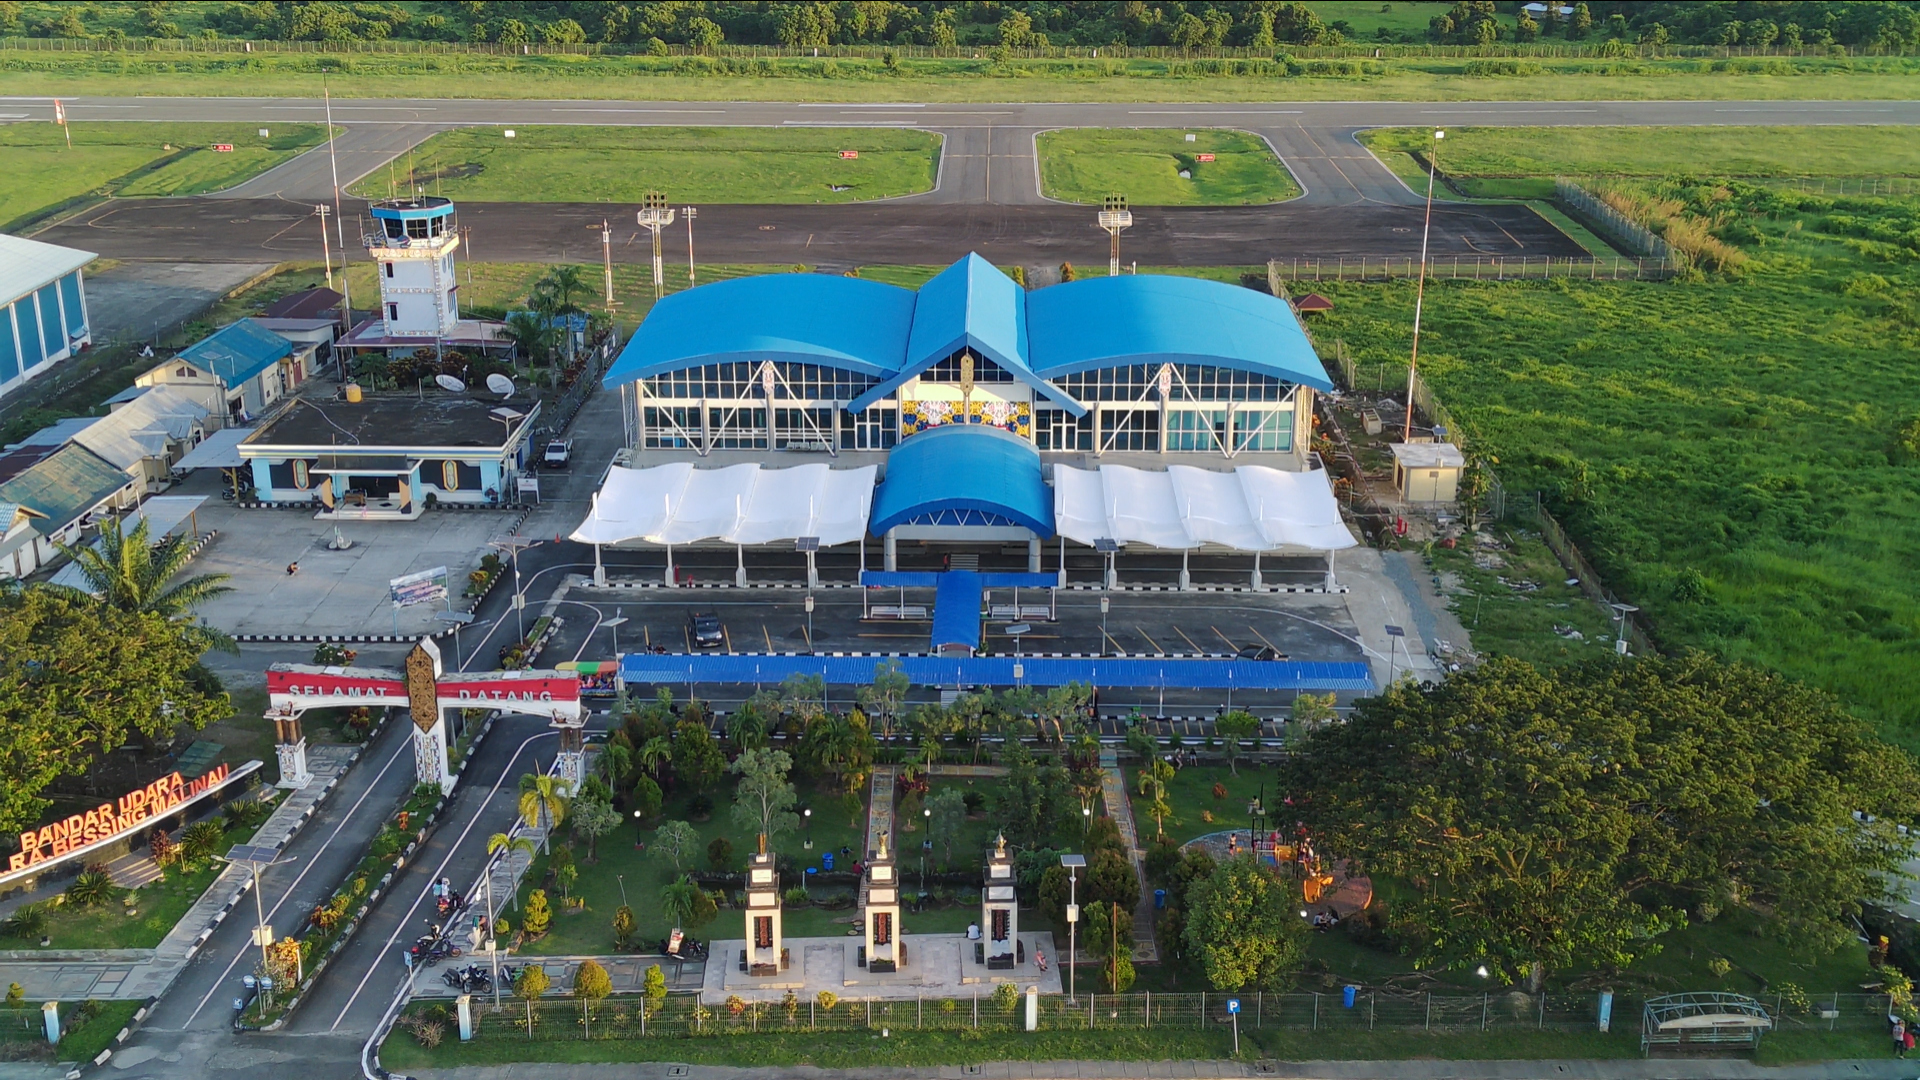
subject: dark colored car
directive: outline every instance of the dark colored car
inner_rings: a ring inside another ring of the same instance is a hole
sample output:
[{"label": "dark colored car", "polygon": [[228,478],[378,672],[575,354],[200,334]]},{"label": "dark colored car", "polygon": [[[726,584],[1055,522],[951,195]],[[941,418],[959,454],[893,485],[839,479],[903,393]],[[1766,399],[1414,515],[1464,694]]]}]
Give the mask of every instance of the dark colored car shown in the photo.
[{"label": "dark colored car", "polygon": [[725,637],[722,625],[717,615],[710,612],[689,611],[687,617],[687,628],[690,640],[695,649],[708,649],[724,647]]},{"label": "dark colored car", "polygon": [[1270,661],[1285,660],[1286,656],[1277,652],[1273,647],[1264,645],[1249,645],[1238,650],[1236,657],[1243,660]]}]

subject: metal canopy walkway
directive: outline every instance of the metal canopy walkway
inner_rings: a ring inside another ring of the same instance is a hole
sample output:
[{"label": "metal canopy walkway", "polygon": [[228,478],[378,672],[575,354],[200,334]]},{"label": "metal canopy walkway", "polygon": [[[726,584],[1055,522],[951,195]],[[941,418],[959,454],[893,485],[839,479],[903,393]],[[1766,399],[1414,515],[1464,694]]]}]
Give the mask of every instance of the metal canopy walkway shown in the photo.
[{"label": "metal canopy walkway", "polygon": [[1184,658],[1055,658],[884,656],[658,654],[638,653],[621,657],[621,674],[625,683],[679,683],[776,684],[793,675],[820,676],[829,685],[869,685],[877,665],[892,659],[915,685],[954,686],[1057,686],[1076,681],[1098,687],[1295,691],[1373,691],[1375,687],[1366,663],[1261,661]]}]

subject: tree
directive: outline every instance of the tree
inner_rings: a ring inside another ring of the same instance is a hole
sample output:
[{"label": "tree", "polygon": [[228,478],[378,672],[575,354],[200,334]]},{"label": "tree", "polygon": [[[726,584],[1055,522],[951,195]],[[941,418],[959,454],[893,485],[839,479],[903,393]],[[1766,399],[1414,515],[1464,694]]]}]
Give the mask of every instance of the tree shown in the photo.
[{"label": "tree", "polygon": [[546,315],[532,311],[516,311],[508,314],[505,321],[505,334],[513,341],[515,351],[526,358],[530,369],[534,364],[548,362],[560,338],[560,331]]},{"label": "tree", "polygon": [[672,743],[671,760],[676,778],[694,792],[703,794],[710,790],[724,772],[728,764],[706,724],[684,720],[676,726]]},{"label": "tree", "polygon": [[1592,23],[1592,17],[1587,4],[1583,2],[1575,5],[1571,18],[1566,30],[1565,35],[1568,40],[1581,40],[1587,37],[1591,31]]},{"label": "tree", "polygon": [[688,21],[686,29],[688,43],[699,53],[710,53],[724,42],[724,33],[719,25],[702,16],[696,16]]},{"label": "tree", "polygon": [[592,959],[581,960],[575,971],[572,988],[573,994],[581,1000],[583,1024],[590,1039],[590,1024],[591,1006],[608,996],[613,991],[610,976],[605,968]]},{"label": "tree", "polygon": [[1523,10],[1519,14],[1516,22],[1514,34],[1516,41],[1522,43],[1531,43],[1539,36],[1540,27],[1530,14]]},{"label": "tree", "polygon": [[651,775],[658,777],[661,765],[670,765],[672,760],[672,743],[667,737],[655,736],[647,740],[637,752],[641,767]]},{"label": "tree", "polygon": [[1260,722],[1250,713],[1239,709],[1220,715],[1216,720],[1216,732],[1223,738],[1223,746],[1232,774],[1237,776],[1237,759],[1240,753],[1241,740],[1256,736]]},{"label": "tree", "polygon": [[[536,846],[529,840],[523,837],[512,836],[505,832],[492,834],[488,839],[487,850],[490,859],[501,852],[506,852],[509,861],[514,852],[524,852],[530,864],[536,852]],[[517,909],[517,893],[511,897]]]},{"label": "tree", "polygon": [[664,797],[658,784],[650,776],[641,776],[636,781],[628,802],[639,819],[648,820],[658,816],[661,811]]},{"label": "tree", "polygon": [[1076,280],[1076,272],[1071,262],[1063,262],[1059,268],[1059,275],[1061,283],[1069,283]]},{"label": "tree", "polygon": [[710,866],[716,871],[724,871],[730,868],[733,850],[731,842],[723,836],[716,836],[707,845],[707,853]]},{"label": "tree", "polygon": [[802,746],[803,750],[816,765],[831,776],[836,787],[844,791],[857,791],[865,782],[875,753],[875,744],[863,715],[857,710],[846,716],[826,715],[811,724]]},{"label": "tree", "polygon": [[[1728,905],[1764,908],[1768,932],[1808,948],[1831,948],[1852,933],[1847,923],[1861,901],[1884,895],[1888,873],[1904,859],[1892,821],[1909,821],[1920,808],[1920,771],[1907,753],[1881,743],[1827,696],[1758,669],[1693,654],[1671,659],[1613,660],[1546,670],[1504,659],[1430,689],[1399,688],[1359,706],[1349,723],[1317,731],[1289,761],[1283,778],[1328,851],[1417,886],[1417,895],[1394,906],[1396,925],[1423,967],[1486,963],[1509,980],[1525,975],[1537,991],[1550,969],[1629,963],[1656,950],[1655,935],[1685,922],[1682,903],[1706,919]],[[1342,771],[1338,784],[1307,779],[1337,760]]]},{"label": "tree", "polygon": [[548,774],[526,773],[519,780],[519,814],[528,828],[542,828],[545,833],[542,840],[543,848],[550,846],[551,835],[566,818],[570,797],[567,782],[562,778]]},{"label": "tree", "polygon": [[748,751],[767,746],[769,724],[767,696],[763,693],[751,696],[743,703],[741,708],[729,714],[725,721],[728,739],[737,750]]},{"label": "tree", "polygon": [[645,1010],[648,1017],[656,1015],[665,1002],[668,991],[665,976],[659,964],[654,964],[649,966],[643,976],[642,995]]},{"label": "tree", "polygon": [[736,789],[733,817],[736,826],[745,832],[763,836],[770,847],[778,835],[798,829],[800,817],[791,810],[797,801],[795,789],[786,777],[792,766],[791,756],[783,750],[757,749],[741,754],[730,767],[741,777]]},{"label": "tree", "polygon": [[184,628],[155,612],[128,611],[80,597],[71,592],[41,587],[0,587],[0,745],[0,831],[13,834],[33,825],[51,804],[39,794],[60,777],[83,774],[97,758],[137,738],[151,742],[170,741],[179,729],[198,730],[233,713],[228,696],[199,677],[197,661],[205,646]]},{"label": "tree", "polygon": [[536,888],[529,893],[528,900],[522,920],[522,929],[529,937],[538,938],[550,930],[552,915],[550,905],[545,890]]},{"label": "tree", "polygon": [[1305,728],[1310,728],[1327,722],[1337,718],[1336,697],[1332,692],[1322,696],[1305,693],[1297,695],[1291,706],[1291,720]]},{"label": "tree", "polygon": [[891,739],[893,724],[911,689],[911,682],[902,671],[899,661],[890,659],[876,665],[872,683],[857,690],[856,699],[860,707],[867,715],[879,717],[882,738]]},{"label": "tree", "polygon": [[533,1023],[532,1004],[541,998],[550,986],[550,978],[539,964],[526,964],[522,968],[515,981],[513,989],[515,996],[526,1002],[528,1038],[533,1038]]},{"label": "tree", "polygon": [[667,855],[674,863],[676,872],[682,870],[682,858],[698,845],[698,834],[690,823],[676,820],[666,822],[654,832],[654,845],[657,850]]},{"label": "tree", "polygon": [[1133,913],[1130,908],[1110,902],[1101,902],[1084,906],[1085,923],[1083,940],[1089,956],[1103,961],[1102,970],[1103,981],[1110,993],[1123,993],[1134,983],[1135,973],[1131,958],[1133,945]]},{"label": "tree", "polygon": [[571,816],[573,832],[587,841],[588,847],[587,859],[593,859],[597,838],[610,832],[621,824],[621,815],[606,800],[598,798],[583,798],[574,805]]},{"label": "tree", "polygon": [[674,882],[662,888],[660,895],[661,910],[677,928],[695,929],[711,920],[717,913],[717,907],[711,897],[698,887],[690,877],[683,875]]},{"label": "tree", "polygon": [[1193,882],[1187,889],[1184,943],[1195,955],[1213,989],[1230,992],[1248,988],[1270,991],[1286,990],[1305,957],[1306,926],[1296,914],[1299,898],[1297,886],[1282,882],[1247,854],[1223,864],[1207,877]]},{"label": "tree", "polygon": [[631,907],[623,903],[616,910],[611,921],[611,927],[617,949],[624,950],[630,947],[636,927],[635,917]]},{"label": "tree", "polygon": [[102,521],[97,543],[73,547],[56,543],[56,547],[73,561],[86,581],[84,592],[121,611],[155,614],[182,627],[206,647],[235,648],[231,638],[217,630],[192,622],[192,611],[209,599],[231,591],[226,574],[201,574],[169,585],[193,556],[193,545],[173,536],[151,541],[149,519],[143,518],[128,532],[117,517]]},{"label": "tree", "polygon": [[1138,784],[1140,794],[1148,799],[1145,810],[1156,822],[1156,837],[1164,836],[1164,823],[1172,814],[1173,809],[1168,796],[1168,786],[1173,778],[1175,771],[1170,763],[1155,757],[1149,757],[1140,769]]},{"label": "tree", "polygon": [[999,23],[997,29],[997,40],[1000,44],[1012,47],[1023,47],[1032,43],[1033,33],[1031,18],[1023,11],[1010,11]]},{"label": "tree", "polygon": [[942,788],[926,801],[925,808],[930,812],[928,820],[930,840],[942,846],[946,865],[951,866],[953,862],[952,844],[964,829],[967,811],[964,794],[959,788],[949,786]]}]

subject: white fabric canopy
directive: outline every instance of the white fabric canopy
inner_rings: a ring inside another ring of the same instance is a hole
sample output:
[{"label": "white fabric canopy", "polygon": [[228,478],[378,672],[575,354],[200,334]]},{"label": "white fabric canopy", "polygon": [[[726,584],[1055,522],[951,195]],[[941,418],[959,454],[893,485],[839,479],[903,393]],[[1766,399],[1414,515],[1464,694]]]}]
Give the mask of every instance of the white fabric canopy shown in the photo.
[{"label": "white fabric canopy", "polygon": [[1089,471],[1056,464],[1053,471],[1056,529],[1061,535],[1088,545],[1101,538],[1168,549],[1186,549],[1212,544],[1247,551],[1298,549],[1325,551],[1356,546],[1356,541],[1341,519],[1326,471],[1289,472],[1261,466],[1243,466],[1225,473],[1174,464],[1162,473],[1112,464]]},{"label": "white fabric canopy", "polygon": [[571,536],[578,543],[611,544],[630,540],[677,545],[715,539],[737,544],[762,544],[813,536],[824,546],[856,541],[865,535],[878,466],[836,471],[819,463],[772,471],[752,463],[705,471],[682,461],[644,469],[611,468],[589,514]]}]

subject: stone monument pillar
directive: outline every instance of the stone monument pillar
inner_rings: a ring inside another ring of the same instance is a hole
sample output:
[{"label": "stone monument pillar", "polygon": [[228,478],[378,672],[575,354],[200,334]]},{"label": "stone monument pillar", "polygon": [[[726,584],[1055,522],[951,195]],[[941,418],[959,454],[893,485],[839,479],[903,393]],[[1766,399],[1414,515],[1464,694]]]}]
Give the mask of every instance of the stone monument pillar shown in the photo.
[{"label": "stone monument pillar", "polygon": [[280,772],[280,779],[276,786],[287,789],[298,790],[308,785],[313,778],[307,766],[306,743],[299,716],[290,711],[282,714],[268,714],[267,718],[274,722],[276,735],[276,750]]},{"label": "stone monument pillar", "polygon": [[556,774],[567,782],[570,791],[577,792],[585,778],[584,730],[586,715],[584,708],[571,720],[557,714],[553,717],[553,724],[558,732],[559,742],[556,765]]},{"label": "stone monument pillar", "polygon": [[989,969],[1006,970],[1017,966],[1017,902],[1012,858],[1002,834],[996,841],[996,846],[986,865],[982,897],[981,925],[983,930],[985,963]]},{"label": "stone monument pillar", "polygon": [[439,706],[437,680],[442,672],[442,660],[437,645],[429,638],[423,638],[408,655],[404,664],[410,716],[414,723],[413,744],[418,782],[435,784],[445,794],[451,792],[455,782],[450,769],[446,724]]},{"label": "stone monument pillar", "polygon": [[753,976],[771,976],[780,974],[784,950],[783,944],[781,899],[773,854],[767,850],[766,835],[759,836],[759,850],[749,858],[745,920],[747,973]]},{"label": "stone monument pillar", "polygon": [[900,916],[899,883],[895,863],[888,846],[888,833],[880,834],[878,851],[867,867],[867,901],[864,913],[864,940],[867,971],[874,973],[885,973],[897,971],[905,958],[900,943]]}]

